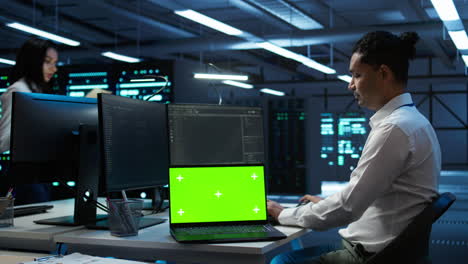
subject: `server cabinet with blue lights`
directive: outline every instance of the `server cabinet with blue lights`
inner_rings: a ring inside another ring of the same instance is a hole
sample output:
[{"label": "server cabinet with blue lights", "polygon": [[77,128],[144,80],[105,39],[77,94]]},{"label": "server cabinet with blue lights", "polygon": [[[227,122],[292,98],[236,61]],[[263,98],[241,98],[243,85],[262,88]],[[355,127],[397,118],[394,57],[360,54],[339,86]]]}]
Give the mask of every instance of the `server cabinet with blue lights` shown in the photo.
[{"label": "server cabinet with blue lights", "polygon": [[1,73],[0,71],[0,96],[4,93],[11,84],[9,81],[9,77],[6,71],[2,71]]},{"label": "server cabinet with blue lights", "polygon": [[270,113],[269,120],[269,166],[268,191],[272,194],[304,194],[306,190],[305,142],[305,124],[306,116],[303,105],[303,100],[299,99],[292,99],[288,100],[272,100],[269,104]]},{"label": "server cabinet with blue lights", "polygon": [[133,64],[127,64],[114,68],[115,72],[117,75],[115,87],[116,93],[118,95],[142,100],[155,101],[165,103],[172,103],[173,75],[173,63],[170,61],[156,61],[158,62]]},{"label": "server cabinet with blue lights", "polygon": [[[9,80],[9,74],[10,68],[5,68],[7,69],[2,69],[0,72],[0,96],[4,93],[11,84]],[[10,153],[11,152],[7,151],[3,153],[0,153],[0,175],[3,175],[4,171],[8,168],[10,157]],[[3,109],[1,105],[1,100],[0,103],[0,118],[1,118],[3,111]]]},{"label": "server cabinet with blue lights", "polygon": [[350,173],[356,166],[366,141],[369,130],[367,126],[367,118],[363,113],[353,112],[346,112],[342,113],[320,113],[320,148],[321,170],[324,176],[322,180],[331,181],[348,181]]},{"label": "server cabinet with blue lights", "polygon": [[106,65],[74,65],[72,66],[64,66],[60,68],[60,81],[61,87],[65,87],[65,93],[67,96],[78,97],[84,97],[91,91],[95,89],[108,90],[112,92],[111,87],[111,83],[109,69],[110,67]]}]

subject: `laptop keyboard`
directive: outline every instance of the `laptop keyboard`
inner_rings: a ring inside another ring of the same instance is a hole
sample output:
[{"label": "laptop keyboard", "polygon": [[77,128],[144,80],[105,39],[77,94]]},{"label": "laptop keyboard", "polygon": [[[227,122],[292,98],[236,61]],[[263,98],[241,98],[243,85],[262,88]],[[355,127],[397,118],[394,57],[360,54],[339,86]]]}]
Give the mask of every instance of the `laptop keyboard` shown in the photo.
[{"label": "laptop keyboard", "polygon": [[177,228],[177,232],[182,232],[189,235],[193,235],[216,234],[226,234],[247,233],[268,232],[274,230],[270,225],[236,225],[234,226],[221,226],[199,227],[193,227]]}]

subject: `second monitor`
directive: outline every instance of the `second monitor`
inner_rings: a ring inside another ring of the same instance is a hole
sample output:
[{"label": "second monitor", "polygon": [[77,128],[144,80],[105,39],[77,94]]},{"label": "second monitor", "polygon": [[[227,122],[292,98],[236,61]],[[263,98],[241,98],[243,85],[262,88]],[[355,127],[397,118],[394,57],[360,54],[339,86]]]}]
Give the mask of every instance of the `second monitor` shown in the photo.
[{"label": "second monitor", "polygon": [[170,156],[171,166],[189,166],[251,164],[260,164],[264,163],[264,147],[263,128],[262,109],[255,107],[185,104],[172,104],[168,106],[169,124]]},{"label": "second monitor", "polygon": [[[167,130],[167,113],[165,104],[161,104],[106,94],[98,94],[98,106],[100,129],[103,182],[106,193],[119,192],[123,190],[141,189],[145,188],[163,186],[169,184],[169,151]],[[143,218],[140,225],[142,227],[153,225],[165,220],[155,218],[147,219]],[[105,225],[104,222],[97,225]]]}]

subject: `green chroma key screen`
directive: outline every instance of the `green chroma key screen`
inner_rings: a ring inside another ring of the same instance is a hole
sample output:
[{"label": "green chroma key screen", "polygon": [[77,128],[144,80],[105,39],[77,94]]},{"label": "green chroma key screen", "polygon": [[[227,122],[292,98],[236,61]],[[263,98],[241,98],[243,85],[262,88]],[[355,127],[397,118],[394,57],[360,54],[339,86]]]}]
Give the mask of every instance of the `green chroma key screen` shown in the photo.
[{"label": "green chroma key screen", "polygon": [[234,221],[259,220],[266,220],[265,184],[263,166],[241,166],[237,167],[196,167],[170,168],[170,211],[171,223],[189,223]]}]

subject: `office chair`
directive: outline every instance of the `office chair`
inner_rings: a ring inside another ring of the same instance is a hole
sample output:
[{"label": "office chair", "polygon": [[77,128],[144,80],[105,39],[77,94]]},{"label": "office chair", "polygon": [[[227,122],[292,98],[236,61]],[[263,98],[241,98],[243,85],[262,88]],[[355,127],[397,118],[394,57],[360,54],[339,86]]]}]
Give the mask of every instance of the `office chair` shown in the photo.
[{"label": "office chair", "polygon": [[386,263],[399,264],[430,264],[431,262],[429,258],[429,243],[432,225],[440,216],[446,212],[456,199],[455,195],[447,192],[440,195],[434,199],[432,203],[425,208],[420,214],[416,216],[410,224],[403,230],[401,234],[382,250],[367,260],[364,264],[388,264]]}]

